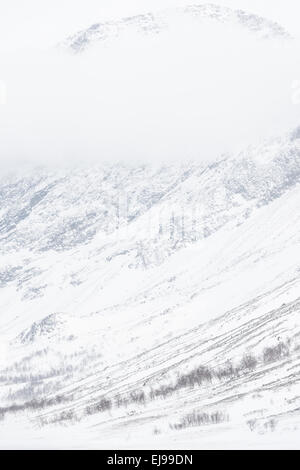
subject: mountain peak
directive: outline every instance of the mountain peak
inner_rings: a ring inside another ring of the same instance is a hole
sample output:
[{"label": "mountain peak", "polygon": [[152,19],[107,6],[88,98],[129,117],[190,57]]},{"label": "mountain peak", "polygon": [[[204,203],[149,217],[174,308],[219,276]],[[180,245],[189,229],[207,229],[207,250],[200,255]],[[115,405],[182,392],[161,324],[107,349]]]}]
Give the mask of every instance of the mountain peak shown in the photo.
[{"label": "mountain peak", "polygon": [[157,34],[170,29],[174,24],[178,18],[193,22],[213,21],[225,24],[232,24],[243,28],[262,38],[290,38],[289,34],[281,25],[266,18],[239,9],[237,10],[209,3],[207,4],[196,4],[185,7],[166,10],[155,13],[148,13],[127,17],[113,21],[100,22],[93,24],[89,27],[70,36],[63,42],[63,46],[69,48],[75,52],[81,52],[94,43],[100,41],[106,41],[110,39],[121,37],[129,31],[139,34]]}]

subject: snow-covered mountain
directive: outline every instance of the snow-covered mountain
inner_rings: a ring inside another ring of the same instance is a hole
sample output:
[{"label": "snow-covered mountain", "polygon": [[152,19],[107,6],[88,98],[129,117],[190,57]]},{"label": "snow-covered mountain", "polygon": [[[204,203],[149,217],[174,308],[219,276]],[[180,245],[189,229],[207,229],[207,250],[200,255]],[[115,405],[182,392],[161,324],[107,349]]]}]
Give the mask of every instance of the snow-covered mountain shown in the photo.
[{"label": "snow-covered mountain", "polygon": [[99,23],[95,23],[85,30],[79,32],[69,37],[61,44],[65,47],[70,48],[75,52],[80,52],[86,49],[90,45],[98,41],[106,41],[115,38],[123,38],[130,34],[138,34],[149,35],[158,34],[176,27],[180,31],[185,24],[197,24],[200,28],[204,23],[217,22],[227,25],[238,26],[257,35],[259,38],[290,38],[289,33],[279,24],[254,14],[241,10],[235,10],[225,7],[213,4],[201,4],[161,11],[160,13],[149,13],[125,18],[115,21],[110,21]]},{"label": "snow-covered mountain", "polygon": [[[187,447],[275,445],[286,437],[290,446],[299,431],[300,293],[300,131],[296,129],[288,135],[211,163],[136,166],[123,164],[109,164],[63,169],[38,168],[2,176],[0,183],[1,213],[0,325],[2,348],[0,379],[1,383],[2,446],[11,446],[10,435],[31,447],[36,436],[49,438],[50,446],[117,447],[126,446]],[[72,439],[68,437],[59,423],[72,426]]]},{"label": "snow-covered mountain", "polygon": [[[0,447],[124,448],[299,447],[300,412],[300,126],[280,136],[248,146],[249,136],[295,124],[297,109],[291,102],[290,82],[298,70],[294,53],[298,45],[280,25],[253,14],[211,4],[201,4],[95,24],[67,39],[56,49],[40,62],[40,53],[30,63],[34,70],[24,71],[25,85],[18,88],[19,103],[12,99],[1,117],[1,127],[5,130],[1,149],[9,156],[31,157],[40,163],[0,172]],[[238,149],[241,141],[247,142],[243,151],[228,151],[227,144],[233,138]],[[93,45],[95,54],[73,55]],[[115,39],[119,39],[117,48],[110,47]],[[231,51],[240,37],[241,46]]]}]

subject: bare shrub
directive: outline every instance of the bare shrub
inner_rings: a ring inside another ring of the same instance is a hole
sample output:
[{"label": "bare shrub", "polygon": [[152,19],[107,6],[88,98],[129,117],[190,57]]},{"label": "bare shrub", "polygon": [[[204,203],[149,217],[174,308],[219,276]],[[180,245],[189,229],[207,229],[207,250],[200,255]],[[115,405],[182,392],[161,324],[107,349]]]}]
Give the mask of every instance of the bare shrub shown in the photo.
[{"label": "bare shrub", "polygon": [[136,392],[131,392],[130,397],[130,401],[132,402],[141,404],[145,404],[146,398],[144,391],[134,391]]},{"label": "bare shrub", "polygon": [[243,371],[244,370],[254,370],[256,367],[258,363],[258,361],[254,356],[250,354],[247,354],[243,356],[243,357],[240,364],[239,369]]},{"label": "bare shrub", "polygon": [[265,348],[263,352],[263,360],[265,364],[266,364],[277,361],[278,360],[289,355],[289,349],[287,345],[285,345],[282,341],[275,346]]},{"label": "bare shrub", "polygon": [[151,400],[160,397],[165,398],[170,395],[183,388],[190,387],[199,386],[206,382],[211,382],[213,378],[213,374],[211,370],[205,366],[201,366],[194,369],[187,373],[180,375],[176,381],[175,385],[164,385],[159,388],[155,389],[151,389],[149,396]]},{"label": "bare shrub", "polygon": [[161,434],[161,430],[159,428],[155,427],[153,430],[153,434],[156,435],[157,435]]},{"label": "bare shrub", "polygon": [[90,405],[85,408],[85,413],[86,415],[90,415],[109,410],[112,408],[112,404],[111,400],[106,398],[102,398],[98,403]]},{"label": "bare shrub", "polygon": [[255,431],[260,433],[273,432],[275,431],[277,425],[277,421],[273,418],[266,421],[262,420],[252,419],[247,421],[247,424],[252,432]]},{"label": "bare shrub", "polygon": [[118,395],[117,397],[116,395],[115,401],[115,405],[119,408],[123,406],[127,407],[129,403],[129,401],[128,397],[123,397],[125,396]]},{"label": "bare shrub", "polygon": [[98,405],[98,409],[100,409],[100,411],[104,411],[109,410],[112,408],[112,403],[110,399],[104,398],[103,398]]},{"label": "bare shrub", "polygon": [[64,411],[59,414],[57,422],[65,421],[73,421],[75,418],[75,414],[73,410],[68,410],[70,411]]},{"label": "bare shrub", "polygon": [[231,378],[238,375],[238,373],[237,369],[235,369],[230,361],[228,361],[225,366],[215,371],[215,376],[220,380]]},{"label": "bare shrub", "polygon": [[67,410],[63,411],[51,418],[49,418],[45,420],[41,418],[40,417],[39,424],[41,427],[45,425],[54,424],[59,424],[63,425],[68,423],[72,424],[80,421],[80,419],[73,410]]},{"label": "bare shrub", "polygon": [[247,423],[248,426],[251,431],[254,431],[255,427],[256,429],[257,422],[256,424],[256,419],[250,419],[252,420],[248,420]]},{"label": "bare shrub", "polygon": [[213,376],[212,371],[208,368],[204,366],[201,366],[197,368],[186,374],[181,375],[178,380],[175,388],[179,388],[189,386],[200,385],[204,382],[211,382]]},{"label": "bare shrub", "polygon": [[200,413],[195,411],[192,413],[188,414],[182,418],[180,422],[170,426],[172,428],[178,430],[183,429],[189,427],[205,425],[210,424],[217,424],[228,420],[228,416],[218,411],[210,414],[208,413]]},{"label": "bare shrub", "polygon": [[6,407],[0,408],[0,415],[4,416],[9,413],[14,414],[18,412],[42,410],[43,409],[50,406],[54,406],[58,404],[65,403],[73,400],[73,396],[67,397],[57,396],[49,399],[39,399],[41,400],[34,399],[30,401],[20,404],[13,404]]},{"label": "bare shrub", "polygon": [[274,419],[270,419],[270,420],[264,423],[264,427],[266,431],[269,431],[274,432],[276,428],[277,424],[277,421]]},{"label": "bare shrub", "polygon": [[[165,398],[170,395],[174,393],[176,389],[175,387],[171,385],[167,386],[164,385],[157,389],[153,389],[150,392],[150,398],[153,399],[161,397],[159,398]],[[178,388],[180,388],[179,386]]]}]

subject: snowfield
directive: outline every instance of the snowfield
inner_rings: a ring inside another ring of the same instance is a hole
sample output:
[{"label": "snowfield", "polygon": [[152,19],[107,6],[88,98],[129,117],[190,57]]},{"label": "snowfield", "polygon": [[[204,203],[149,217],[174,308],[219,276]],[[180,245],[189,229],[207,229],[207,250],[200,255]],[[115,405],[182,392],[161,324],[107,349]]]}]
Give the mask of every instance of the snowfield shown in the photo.
[{"label": "snowfield", "polygon": [[[1,334],[5,343],[1,360],[1,446],[15,446],[17,437],[20,446],[65,447],[229,447],[298,446],[299,427],[300,309],[300,270],[299,259],[300,229],[300,140],[296,131],[285,137],[211,164],[136,167],[112,165],[54,171],[39,169],[21,175],[11,174],[1,179],[2,222],[1,227]],[[268,156],[257,161],[257,154]]]},{"label": "snowfield", "polygon": [[[198,77],[210,80],[210,70],[193,69],[195,56],[210,59],[210,48],[205,43],[200,56],[189,54],[190,68],[170,84],[170,95],[157,110],[154,96],[150,114],[155,122],[144,120],[152,94],[129,84],[137,69],[143,79],[157,62],[146,57],[124,79],[128,92],[119,107],[118,100],[123,93],[118,76],[111,91],[103,89],[99,103],[95,100],[97,138],[112,130],[113,149],[145,148],[145,154],[156,149],[143,139],[144,123],[159,129],[181,152],[180,141],[185,151],[181,158],[134,158],[78,159],[56,163],[60,155],[54,155],[52,165],[41,157],[39,163],[0,172],[0,448],[149,449],[300,448],[300,127],[291,126],[291,130],[246,147],[241,151],[225,152],[212,158],[197,151],[201,124],[216,118],[210,108],[197,114],[202,98],[197,103]],[[270,41],[273,53],[283,41],[287,57],[292,36],[278,24],[253,14],[209,4],[202,4],[95,24],[60,43],[61,47],[77,72],[88,47],[95,48],[92,57],[106,57],[100,64],[105,87],[117,70],[125,70],[122,60],[116,69],[105,68],[110,62],[110,44],[129,36],[124,61],[128,60],[133,37],[140,47],[129,64],[133,64],[146,43],[138,42],[142,35],[153,38],[170,31],[181,41],[191,24],[194,32],[211,23],[246,32],[259,45]],[[39,129],[58,127],[62,141],[52,148],[72,149],[64,132],[70,132],[72,145],[93,148],[87,113],[72,121],[73,108],[66,113],[62,105],[58,122],[43,120],[48,111],[46,105]],[[222,106],[231,100],[221,101],[219,122],[224,134],[205,135],[214,153],[227,133],[235,134],[234,122],[224,122]],[[167,72],[162,95],[168,90],[172,70],[178,71],[195,38],[192,34],[186,49],[183,39],[179,62]],[[87,73],[92,80],[81,84],[98,84],[97,63],[69,84],[75,88]],[[284,87],[284,107],[276,109],[278,129],[292,107]],[[46,153],[53,151],[50,143],[57,137],[54,130],[49,141],[37,132],[35,152],[41,141]],[[163,125],[173,113],[180,132],[182,122],[187,125],[178,141],[175,128]],[[30,141],[17,136],[12,138],[23,150]],[[248,121],[246,102],[244,116],[235,113],[243,128]],[[137,135],[127,137],[126,116]],[[130,104],[141,115],[140,124],[132,117]],[[262,132],[263,111],[253,129]],[[173,98],[174,89],[183,108],[181,115]],[[39,120],[43,98],[31,117]],[[244,91],[234,97],[243,110]],[[188,94],[191,70],[198,70]],[[261,104],[267,122],[267,100]],[[226,56],[217,70],[227,69]],[[239,74],[225,75],[225,82],[234,76],[239,83]],[[265,69],[278,70],[274,65],[271,59]],[[211,48],[219,52],[219,37]],[[290,68],[283,79],[290,85]],[[252,64],[251,58],[244,57],[243,64]],[[191,147],[196,158],[187,159]],[[150,77],[163,81],[153,70]],[[278,75],[269,88],[281,82]],[[121,116],[113,113],[116,102]],[[172,42],[168,40],[161,60]],[[191,103],[194,114],[186,112]],[[219,99],[214,100],[219,115]],[[0,115],[9,129],[11,124]],[[157,41],[154,51],[161,49]]]}]

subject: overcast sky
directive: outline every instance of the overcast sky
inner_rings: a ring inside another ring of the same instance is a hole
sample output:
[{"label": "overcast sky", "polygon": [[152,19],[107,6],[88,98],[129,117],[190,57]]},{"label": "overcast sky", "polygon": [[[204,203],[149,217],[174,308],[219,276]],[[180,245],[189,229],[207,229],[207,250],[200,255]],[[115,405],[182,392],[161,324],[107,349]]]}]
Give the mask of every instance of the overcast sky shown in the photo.
[{"label": "overcast sky", "polygon": [[[48,47],[62,39],[66,36],[92,23],[107,19],[162,9],[176,6],[192,4],[207,3],[199,0],[75,0],[0,0],[0,51],[10,51],[16,49],[37,47],[41,48]],[[247,10],[270,18],[281,23],[286,28],[295,35],[299,35],[299,0],[217,0],[213,3]]]}]

